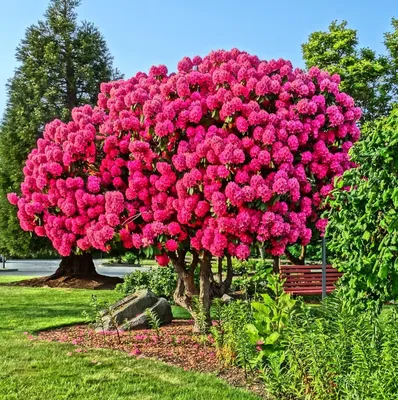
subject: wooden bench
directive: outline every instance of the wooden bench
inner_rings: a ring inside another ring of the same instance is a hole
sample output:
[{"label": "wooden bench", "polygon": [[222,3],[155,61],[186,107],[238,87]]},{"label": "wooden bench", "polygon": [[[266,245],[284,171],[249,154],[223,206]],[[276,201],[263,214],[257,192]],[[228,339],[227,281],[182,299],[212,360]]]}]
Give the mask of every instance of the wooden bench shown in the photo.
[{"label": "wooden bench", "polygon": [[[280,265],[280,277],[285,280],[284,287],[286,292],[297,295],[322,295],[322,265]],[[330,265],[326,265],[326,293],[331,293],[335,288],[336,281],[342,276],[342,273],[338,271]]]}]

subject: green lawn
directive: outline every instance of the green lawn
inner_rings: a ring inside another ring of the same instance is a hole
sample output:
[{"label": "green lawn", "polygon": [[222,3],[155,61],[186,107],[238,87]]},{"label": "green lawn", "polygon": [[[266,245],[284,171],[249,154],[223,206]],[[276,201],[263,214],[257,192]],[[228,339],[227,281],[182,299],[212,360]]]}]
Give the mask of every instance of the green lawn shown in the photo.
[{"label": "green lawn", "polygon": [[[193,400],[197,399],[212,400],[249,400],[259,399],[255,395],[232,387],[214,376],[185,371],[159,362],[132,358],[123,353],[109,350],[91,350],[87,353],[73,353],[72,357],[66,354],[74,350],[74,346],[67,344],[29,341],[23,332],[32,332],[84,321],[81,313],[85,310],[92,294],[96,294],[100,300],[116,300],[120,294],[110,291],[99,291],[12,287],[0,286],[0,400],[56,400],[60,399],[109,400],[135,399],[140,400]],[[18,279],[0,275],[0,283]],[[175,311],[178,317],[187,317],[178,307]]]}]

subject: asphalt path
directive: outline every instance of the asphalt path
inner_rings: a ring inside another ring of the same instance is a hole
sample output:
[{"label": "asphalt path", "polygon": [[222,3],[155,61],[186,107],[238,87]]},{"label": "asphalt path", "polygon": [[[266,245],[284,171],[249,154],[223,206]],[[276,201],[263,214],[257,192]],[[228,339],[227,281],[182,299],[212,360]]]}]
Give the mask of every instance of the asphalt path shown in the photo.
[{"label": "asphalt path", "polygon": [[[60,260],[14,260],[10,259],[5,264],[5,271],[2,267],[2,263],[0,263],[0,275],[29,276],[35,277],[52,275],[58,267]],[[97,272],[103,275],[118,277],[122,277],[126,274],[138,269],[144,271],[150,268],[145,266],[141,267],[114,265],[115,266],[104,265],[105,259],[96,259],[94,262]]]}]

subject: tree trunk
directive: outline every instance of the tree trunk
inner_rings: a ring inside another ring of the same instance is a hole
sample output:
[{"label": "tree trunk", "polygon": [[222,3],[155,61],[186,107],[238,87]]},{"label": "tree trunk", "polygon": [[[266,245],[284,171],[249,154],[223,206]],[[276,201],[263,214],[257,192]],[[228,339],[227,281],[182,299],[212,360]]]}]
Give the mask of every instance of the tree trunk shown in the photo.
[{"label": "tree trunk", "polygon": [[280,260],[279,256],[274,256],[273,259],[273,271],[275,274],[279,274],[280,270]]},{"label": "tree trunk", "polygon": [[193,298],[198,295],[198,290],[195,284],[193,274],[185,274],[181,275],[179,274],[177,282],[177,286],[173,297],[176,304],[188,310],[194,317],[195,309],[193,302]]},{"label": "tree trunk", "polygon": [[290,253],[290,252],[286,247],[285,254],[286,256],[290,262],[294,265],[305,265],[306,250],[306,246],[302,246],[301,253],[299,257],[297,257]]},{"label": "tree trunk", "polygon": [[201,263],[200,276],[199,295],[199,299],[201,310],[197,311],[204,314],[201,323],[203,326],[198,325],[198,320],[195,321],[194,331],[199,332],[206,332],[211,325],[210,309],[211,305],[210,289],[211,283],[210,284],[211,264],[211,254],[206,252]]},{"label": "tree trunk", "polygon": [[227,271],[225,279],[223,281],[222,270],[222,260],[223,259],[219,258],[218,265],[219,266],[218,271],[218,281],[214,281],[212,278],[212,274],[210,269],[210,298],[220,298],[229,291],[230,287],[232,283],[233,275],[232,263],[231,256],[227,256]]},{"label": "tree trunk", "polygon": [[[201,261],[197,252],[192,252],[193,259],[190,265],[187,265],[185,259],[186,251],[178,250],[177,254],[170,252],[169,256],[175,268],[178,275],[177,286],[174,295],[174,299],[175,303],[185,308],[192,316],[195,322],[194,327],[194,332],[205,331],[209,328],[211,323],[210,314],[210,309],[212,296],[211,285],[211,254],[206,251]],[[195,271],[198,266],[200,267],[200,276],[199,289],[194,280]],[[197,298],[199,304],[195,304],[194,298]]]},{"label": "tree trunk", "polygon": [[64,277],[84,278],[91,279],[96,278],[100,276],[97,272],[93,261],[91,253],[85,253],[81,255],[70,254],[71,256],[63,257],[58,268],[54,274],[48,277],[48,280],[59,279],[57,278]]}]

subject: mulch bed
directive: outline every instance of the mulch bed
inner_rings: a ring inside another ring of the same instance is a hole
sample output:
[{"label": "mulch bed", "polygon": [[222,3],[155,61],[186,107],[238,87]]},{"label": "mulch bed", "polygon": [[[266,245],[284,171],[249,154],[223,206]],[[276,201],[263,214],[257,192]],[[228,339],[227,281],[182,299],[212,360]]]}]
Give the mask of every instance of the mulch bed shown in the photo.
[{"label": "mulch bed", "polygon": [[149,358],[159,360],[171,365],[180,367],[186,370],[193,370],[204,373],[212,373],[225,380],[234,386],[245,388],[261,396],[264,396],[263,385],[252,376],[246,377],[244,372],[241,368],[223,365],[217,354],[213,338],[209,336],[199,336],[192,332],[192,321],[175,320],[169,325],[160,328],[160,336],[156,334],[155,330],[139,330],[118,332],[114,331],[98,332],[86,325],[73,326],[39,333],[38,340],[71,343],[76,346],[75,352],[79,353],[91,348],[107,348],[127,352],[130,356],[140,358]]},{"label": "mulch bed", "polygon": [[32,287],[42,287],[61,288],[82,289],[105,290],[103,289],[113,290],[117,284],[123,282],[123,279],[117,277],[113,277],[98,275],[99,276],[83,278],[75,276],[54,278],[48,277],[42,277],[7,283],[2,284],[0,285],[7,286]]}]

